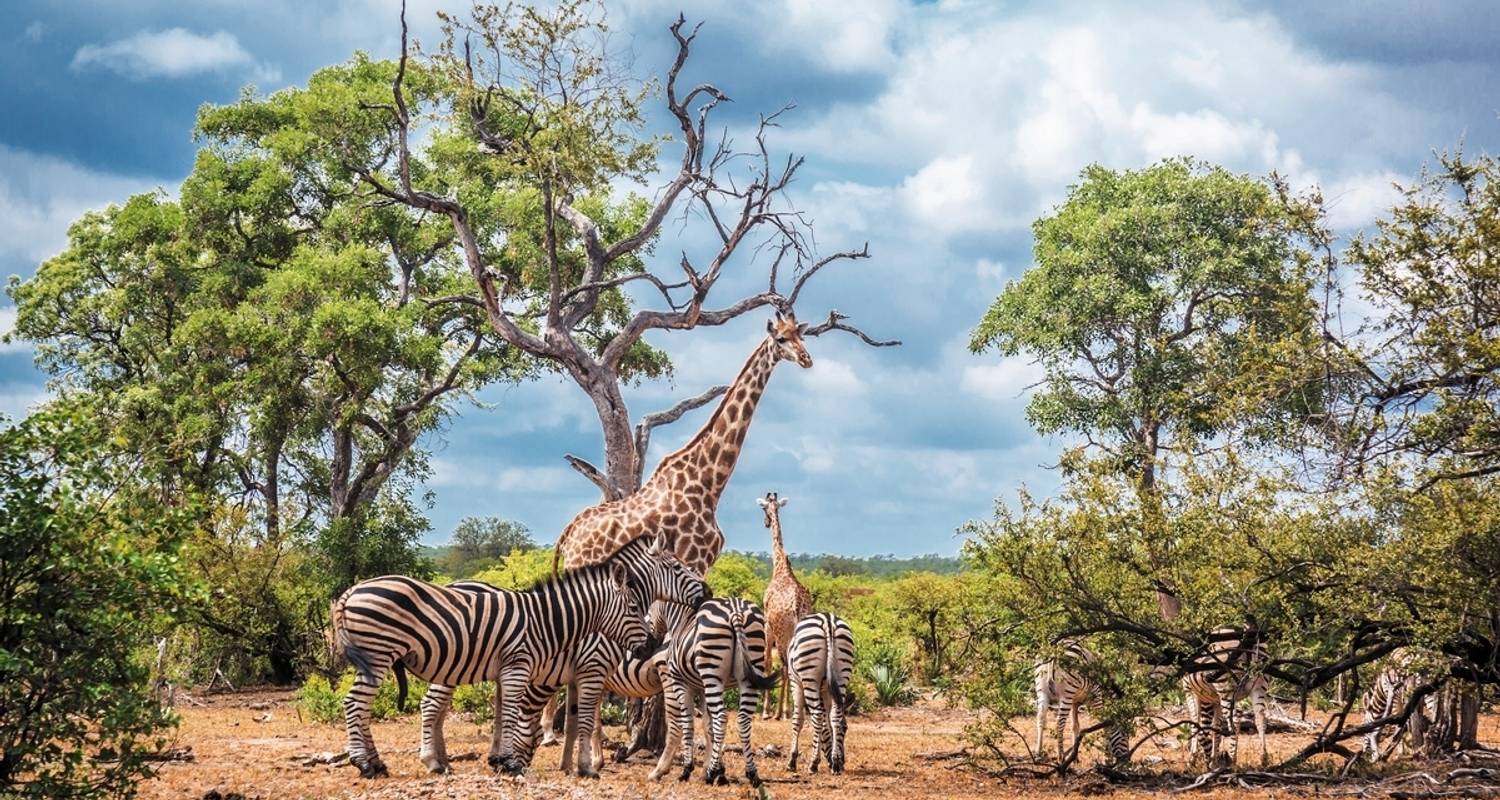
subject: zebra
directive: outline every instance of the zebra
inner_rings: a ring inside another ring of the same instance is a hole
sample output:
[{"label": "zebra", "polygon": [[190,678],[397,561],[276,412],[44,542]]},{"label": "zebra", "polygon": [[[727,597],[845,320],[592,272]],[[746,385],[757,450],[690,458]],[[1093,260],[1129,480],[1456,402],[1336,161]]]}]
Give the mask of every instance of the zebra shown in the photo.
[{"label": "zebra", "polygon": [[[365,778],[387,774],[369,732],[369,704],[385,672],[394,666],[404,702],[406,669],[433,683],[449,687],[486,680],[497,680],[496,721],[490,764],[509,773],[519,772],[525,765],[515,757],[520,705],[502,702],[502,697],[521,698],[537,667],[593,632],[627,638],[625,615],[603,613],[611,592],[624,593],[637,621],[652,598],[672,599],[696,606],[709,597],[707,584],[654,539],[641,538],[630,543],[604,563],[575,571],[520,593],[472,583],[455,589],[400,576],[377,578],[351,587],[330,608],[336,646],[356,668],[356,682],[344,701],[351,762]],[[440,727],[446,708],[439,696],[427,714],[438,731],[429,767],[442,764]]]},{"label": "zebra", "polygon": [[[1036,699],[1036,742],[1035,751],[1039,759],[1044,751],[1046,720],[1049,710],[1056,710],[1055,742],[1058,764],[1062,763],[1065,753],[1063,742],[1064,731],[1071,719],[1072,733],[1072,746],[1076,747],[1080,737],[1079,710],[1085,707],[1097,716],[1102,709],[1103,697],[1101,689],[1086,671],[1097,662],[1096,655],[1078,640],[1066,640],[1057,656],[1049,658],[1038,658],[1033,667],[1033,686]],[[1109,752],[1117,764],[1129,761],[1128,732],[1119,725],[1111,725],[1108,730]],[[1070,669],[1065,664],[1076,665],[1082,669]]]},{"label": "zebra", "polygon": [[793,713],[788,771],[795,773],[798,761],[800,733],[805,716],[811,715],[816,741],[809,772],[817,773],[820,757],[826,757],[832,774],[842,774],[844,765],[844,741],[847,725],[845,711],[848,698],[847,690],[853,670],[854,646],[852,631],[847,623],[831,613],[814,613],[803,617],[794,627],[789,644],[786,668],[789,672]]},{"label": "zebra", "polygon": [[[1266,738],[1266,712],[1268,685],[1265,676],[1257,670],[1266,656],[1255,629],[1245,632],[1231,625],[1211,631],[1205,654],[1193,659],[1181,681],[1195,728],[1189,751],[1196,757],[1200,756],[1211,766],[1221,762],[1232,766],[1236,759],[1238,739],[1237,702],[1249,698],[1260,745],[1262,766],[1269,760]],[[1228,736],[1227,751],[1220,751],[1221,738]]]},{"label": "zebra", "polygon": [[[1362,698],[1364,724],[1400,713],[1422,678],[1413,668],[1414,656],[1404,648],[1398,648],[1382,668]],[[1423,709],[1418,709],[1408,720],[1406,726],[1396,726],[1389,750],[1404,747],[1403,737],[1410,730],[1414,746],[1421,747],[1427,721],[1423,716]],[[1381,761],[1388,753],[1381,753],[1379,746],[1381,729],[1377,728],[1366,734],[1366,752],[1371,761]],[[1432,706],[1430,694],[1423,706]]]},{"label": "zebra", "polygon": [[[535,723],[543,702],[564,684],[571,685],[575,697],[588,695],[592,686],[596,696],[605,676],[631,650],[642,656],[655,651],[657,638],[652,636],[626,593],[609,594],[600,610],[602,616],[617,623],[585,635],[574,647],[558,651],[536,665],[523,696],[505,701],[521,704],[516,738],[523,746],[515,751],[516,760],[528,765],[535,748]],[[449,771],[441,725],[451,704],[454,685],[431,684],[422,704],[422,760],[432,772],[442,773]],[[449,587],[482,592],[497,590],[482,582],[462,581]],[[497,723],[490,755],[499,756],[501,728]],[[565,753],[562,769],[566,772],[571,770],[569,754]],[[598,777],[586,771],[580,761],[580,777]],[[593,724],[594,718],[587,715],[583,721],[586,726]],[[598,709],[595,702],[589,709]]]},{"label": "zebra", "polygon": [[663,751],[649,778],[659,780],[675,759],[679,744],[685,748],[685,766],[678,779],[687,780],[693,769],[693,696],[699,691],[703,692],[710,745],[705,768],[705,783],[727,785],[722,758],[726,719],[723,690],[730,685],[739,687],[739,737],[745,761],[745,776],[753,788],[761,786],[750,737],[752,721],[760,693],[775,686],[779,675],[759,672],[766,650],[765,614],[752,602],[736,598],[710,600],[702,605],[693,618],[670,636],[665,663],[661,670],[668,730]]}]

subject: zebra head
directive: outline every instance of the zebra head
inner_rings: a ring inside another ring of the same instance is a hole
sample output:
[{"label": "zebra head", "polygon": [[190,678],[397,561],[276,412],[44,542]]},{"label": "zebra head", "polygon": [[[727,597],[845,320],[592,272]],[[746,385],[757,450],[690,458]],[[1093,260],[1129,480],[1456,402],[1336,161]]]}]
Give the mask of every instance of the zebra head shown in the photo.
[{"label": "zebra head", "polygon": [[620,564],[629,575],[635,602],[642,612],[642,618],[653,600],[682,604],[697,610],[712,594],[704,579],[678,559],[668,547],[664,547],[659,536],[643,536],[632,541],[614,555],[610,561]]},{"label": "zebra head", "polygon": [[659,638],[652,636],[645,622],[646,610],[637,599],[642,593],[632,587],[633,579],[623,564],[609,563],[609,586],[604,593],[604,601],[596,622],[598,632],[631,652],[633,657],[644,658],[650,655],[659,644]]}]

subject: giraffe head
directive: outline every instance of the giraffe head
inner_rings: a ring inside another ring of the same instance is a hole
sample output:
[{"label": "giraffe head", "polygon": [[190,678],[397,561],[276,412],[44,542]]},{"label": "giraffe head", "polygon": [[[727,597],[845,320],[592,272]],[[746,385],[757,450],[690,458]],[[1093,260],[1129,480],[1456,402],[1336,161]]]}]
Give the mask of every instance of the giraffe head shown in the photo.
[{"label": "giraffe head", "polygon": [[773,344],[772,351],[775,361],[786,360],[794,361],[803,368],[810,368],[813,360],[805,348],[802,338],[807,326],[797,322],[794,315],[778,311],[775,318],[767,321],[767,330]]},{"label": "giraffe head", "polygon": [[764,524],[768,528],[773,528],[773,522],[779,522],[779,509],[787,504],[787,500],[778,496],[776,492],[769,492],[765,497],[757,499],[757,503],[763,510],[765,514]]}]

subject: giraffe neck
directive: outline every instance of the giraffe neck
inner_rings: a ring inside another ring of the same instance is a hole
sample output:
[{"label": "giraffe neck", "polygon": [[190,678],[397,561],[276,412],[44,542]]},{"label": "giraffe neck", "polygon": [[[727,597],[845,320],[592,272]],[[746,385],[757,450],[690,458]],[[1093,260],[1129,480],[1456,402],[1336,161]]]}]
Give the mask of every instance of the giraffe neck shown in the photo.
[{"label": "giraffe neck", "polygon": [[779,517],[773,517],[771,526],[773,550],[772,556],[773,566],[773,576],[785,574],[789,576],[793,575],[792,567],[784,547],[784,542]]},{"label": "giraffe neck", "polygon": [[685,488],[672,488],[674,494],[693,493],[706,497],[710,508],[715,506],[735,466],[752,417],[775,365],[771,339],[767,338],[750,355],[736,379],[702,429],[682,448],[664,458],[648,482],[670,488],[678,474],[686,473],[686,480],[681,485]]}]

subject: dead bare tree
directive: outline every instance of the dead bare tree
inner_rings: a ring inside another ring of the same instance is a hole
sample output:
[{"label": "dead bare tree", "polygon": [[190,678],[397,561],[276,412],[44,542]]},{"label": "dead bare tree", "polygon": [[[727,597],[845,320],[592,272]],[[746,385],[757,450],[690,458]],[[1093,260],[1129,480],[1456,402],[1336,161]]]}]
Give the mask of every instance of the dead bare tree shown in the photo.
[{"label": "dead bare tree", "polygon": [[[814,249],[809,221],[786,201],[787,191],[803,162],[800,157],[773,158],[765,141],[781,112],[760,118],[750,150],[737,151],[727,133],[711,146],[707,140],[710,112],[730,97],[709,82],[683,90],[678,82],[697,32],[680,16],[669,28],[678,48],[665,83],[665,100],[681,134],[682,154],[678,167],[636,229],[610,237],[604,224],[581,209],[575,193],[598,189],[598,171],[569,172],[554,125],[557,119],[599,116],[581,135],[587,144],[620,151],[618,175],[638,156],[637,143],[617,129],[631,117],[629,104],[605,107],[623,97],[600,52],[583,41],[587,33],[601,31],[577,2],[566,4],[551,17],[527,8],[514,20],[494,8],[476,7],[473,26],[447,19],[446,72],[460,86],[454,112],[481,152],[534,188],[541,198],[544,288],[526,303],[508,293],[518,288],[490,263],[472,211],[454,192],[423,188],[412,170],[412,116],[405,87],[411,55],[402,8],[402,52],[392,87],[393,104],[369,107],[388,116],[395,176],[383,174],[379,165],[349,164],[378,199],[448,217],[478,292],[444,300],[481,306],[497,337],[568,375],[592,401],[602,429],[605,463],[601,469],[571,454],[566,459],[610,500],[625,496],[639,487],[651,431],[718,397],[728,387],[716,386],[634,422],[622,394],[622,365],[648,332],[721,325],[764,306],[790,313],[807,281],[831,263],[869,258],[868,246],[819,256]],[[677,276],[665,277],[637,264],[673,212],[705,219],[719,245],[705,264],[682,253]],[[769,259],[767,288],[723,305],[710,305],[710,296],[732,258],[751,250]],[[617,329],[600,337],[596,321],[603,297],[636,285],[660,297],[661,307],[635,310]],[[516,52],[518,38],[507,38],[505,25],[528,25],[525,47],[536,62],[513,67],[532,79],[505,79],[501,65]],[[845,330],[873,347],[900,343],[876,340],[844,322],[846,317],[833,310],[805,336]],[[784,272],[790,272],[789,291],[783,291]]]}]

